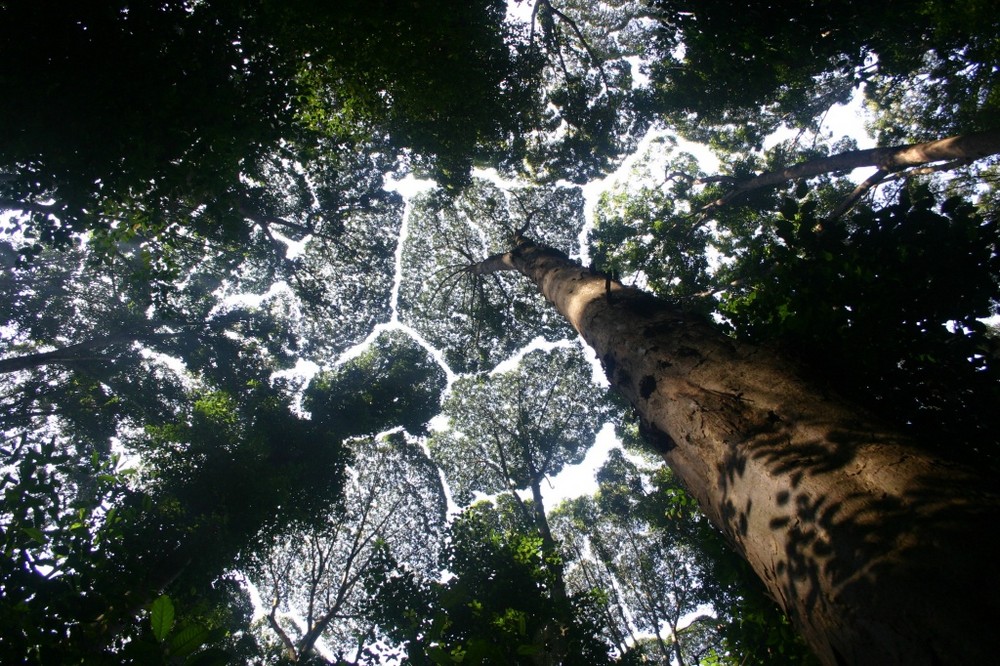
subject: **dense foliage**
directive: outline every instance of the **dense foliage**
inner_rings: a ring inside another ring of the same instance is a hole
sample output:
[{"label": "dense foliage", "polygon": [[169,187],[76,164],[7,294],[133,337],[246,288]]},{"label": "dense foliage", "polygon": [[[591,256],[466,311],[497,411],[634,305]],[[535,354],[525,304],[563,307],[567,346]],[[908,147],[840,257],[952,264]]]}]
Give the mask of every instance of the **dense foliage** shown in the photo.
[{"label": "dense foliage", "polygon": [[[1000,459],[998,333],[985,322],[1000,305],[1000,240],[996,158],[882,175],[882,186],[862,191],[837,170],[724,200],[733,187],[755,175],[857,147],[822,124],[833,103],[866,100],[869,129],[881,146],[994,129],[999,102],[1000,18],[987,1],[801,2],[520,0],[315,2],[301,0],[44,3],[0,1],[0,85],[9,93],[0,109],[0,621],[0,661],[7,663],[439,663],[804,663],[811,656],[771,601],[666,470],[647,467],[631,416],[608,396],[567,325],[524,280],[470,270],[478,260],[505,251],[519,231],[716,320],[729,334],[784,349],[822,384],[922,437],[943,453],[992,470]],[[629,453],[614,452],[598,474],[599,490],[554,508],[546,503],[549,479],[582,460],[604,423],[613,422]],[[722,167],[716,175],[678,145],[677,135],[709,145]],[[588,183],[610,174],[641,144],[625,178],[606,181],[596,206]],[[437,183],[406,199],[390,186],[411,174]]]}]

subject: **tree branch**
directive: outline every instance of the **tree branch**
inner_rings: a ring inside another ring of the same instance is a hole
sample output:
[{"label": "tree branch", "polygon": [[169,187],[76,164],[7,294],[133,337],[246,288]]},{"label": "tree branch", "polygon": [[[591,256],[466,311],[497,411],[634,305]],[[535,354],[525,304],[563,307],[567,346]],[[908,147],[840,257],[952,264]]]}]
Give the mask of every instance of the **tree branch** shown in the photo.
[{"label": "tree branch", "polygon": [[49,364],[68,364],[94,358],[83,356],[82,352],[135,342],[162,340],[190,333],[187,331],[168,333],[134,332],[103,336],[82,342],[68,345],[59,349],[0,359],[0,374],[30,369]]},{"label": "tree branch", "polygon": [[856,204],[858,200],[874,187],[883,181],[889,175],[887,171],[879,169],[857,186],[831,213],[828,217],[828,221],[833,221],[840,217]]},{"label": "tree branch", "polygon": [[503,271],[512,271],[517,270],[512,261],[510,252],[495,254],[465,268],[465,272],[474,275],[485,275]]},{"label": "tree branch", "polygon": [[559,10],[552,6],[550,0],[539,0],[539,4],[543,3],[549,10],[554,15],[558,17],[564,22],[568,24],[576,35],[589,57],[593,66],[598,70],[601,79],[606,91],[610,91],[610,86],[603,65],[603,60],[597,56],[582,33],[575,21]]},{"label": "tree branch", "polygon": [[[702,214],[707,214],[730,203],[750,191],[767,187],[773,187],[791,180],[806,178],[837,171],[848,171],[858,168],[874,166],[888,173],[899,171],[908,167],[917,166],[950,159],[952,164],[966,163],[1000,153],[1000,128],[988,131],[951,137],[931,142],[890,147],[851,151],[807,161],[781,170],[764,173],[737,183],[731,191],[702,208]],[[712,182],[711,177],[702,182]]]}]

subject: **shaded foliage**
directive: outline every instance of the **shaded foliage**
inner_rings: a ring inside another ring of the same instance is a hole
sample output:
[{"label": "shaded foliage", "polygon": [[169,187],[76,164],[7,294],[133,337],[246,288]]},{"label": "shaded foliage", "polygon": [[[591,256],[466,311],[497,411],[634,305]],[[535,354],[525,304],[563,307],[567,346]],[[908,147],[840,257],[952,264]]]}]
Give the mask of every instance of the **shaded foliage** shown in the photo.
[{"label": "shaded foliage", "polygon": [[[389,135],[396,149],[411,147],[447,181],[462,182],[476,153],[519,132],[526,90],[531,90],[533,64],[507,45],[514,41],[503,26],[504,4],[490,0],[465,4],[442,12],[402,2],[341,3],[335,8],[312,2],[260,2],[252,6],[221,0],[203,3],[167,2],[148,7],[113,1],[45,10],[24,2],[6,3],[1,11],[5,23],[20,26],[17,36],[3,42],[4,86],[21,91],[16,101],[4,107],[2,124],[18,129],[0,152],[4,205],[28,213],[30,233],[45,242],[67,240],[72,231],[106,227],[119,214],[161,210],[185,199],[197,206],[205,196],[236,211],[246,194],[240,175],[256,178],[259,161],[287,146],[316,149],[332,138],[337,152],[367,138]],[[238,225],[205,230],[212,234],[240,233]]]},{"label": "shaded foliage", "polygon": [[460,660],[472,663],[495,664],[550,663],[546,660],[554,639],[551,630],[552,618],[559,618],[564,664],[610,664],[606,645],[596,638],[597,627],[587,597],[572,599],[570,615],[552,592],[557,584],[550,557],[530,523],[525,523],[509,498],[495,505],[485,502],[474,504],[453,522],[443,564],[451,576],[446,583],[423,582],[386,562],[390,575],[373,581],[372,588],[378,599],[384,625],[391,628],[389,634],[406,648],[405,664],[445,664]]},{"label": "shaded foliage", "polygon": [[652,4],[661,24],[652,71],[660,108],[693,138],[731,149],[746,145],[759,147],[765,136],[782,125],[813,128],[830,106],[847,101],[855,89],[865,84],[864,93],[879,105],[921,109],[919,126],[894,125],[903,132],[883,133],[884,140],[925,139],[991,127],[996,111],[997,74],[991,66],[997,57],[996,18],[984,3],[973,0],[959,3],[900,0],[866,8],[847,1],[815,3],[780,1],[750,7],[730,0],[699,2],[660,0]]},{"label": "shaded foliage", "polygon": [[722,280],[733,285],[719,308],[739,334],[758,340],[773,340],[805,362],[815,375],[837,390],[859,394],[865,404],[909,427],[918,435],[956,455],[997,461],[995,406],[1000,400],[993,333],[980,319],[996,314],[1000,296],[997,222],[992,213],[984,217],[961,199],[951,198],[938,205],[925,187],[904,188],[897,202],[876,211],[864,210],[848,219],[824,222],[816,218],[812,201],[786,199],[772,230],[738,241],[744,250],[736,262],[722,272]]},{"label": "shaded foliage", "polygon": [[382,333],[365,352],[333,370],[322,373],[313,379],[304,394],[304,406],[312,415],[313,421],[344,436],[348,433],[374,434],[400,426],[412,434],[425,434],[427,422],[438,412],[445,383],[445,374],[423,349],[401,332]]}]

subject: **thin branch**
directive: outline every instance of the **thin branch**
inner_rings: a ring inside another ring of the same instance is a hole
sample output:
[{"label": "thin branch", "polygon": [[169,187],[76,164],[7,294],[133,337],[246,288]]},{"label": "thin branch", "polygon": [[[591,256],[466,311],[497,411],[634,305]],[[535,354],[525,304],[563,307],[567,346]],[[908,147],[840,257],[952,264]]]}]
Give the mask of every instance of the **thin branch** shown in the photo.
[{"label": "thin branch", "polygon": [[942,163],[893,173],[880,169],[856,187],[854,191],[832,211],[828,217],[828,221],[835,220],[847,212],[866,194],[874,187],[886,181],[893,180],[908,179],[918,176],[956,169],[970,164],[973,160],[964,158]]},{"label": "thin branch", "polygon": [[886,180],[908,179],[917,176],[952,170],[966,166],[976,161],[972,159],[963,158],[944,163],[911,169],[897,172],[887,175]]},{"label": "thin branch", "polygon": [[466,272],[475,275],[485,275],[501,271],[508,271],[517,270],[513,263],[511,255],[509,252],[495,254],[467,267]]},{"label": "thin branch", "polygon": [[52,351],[35,353],[0,359],[0,374],[35,368],[50,364],[61,364],[65,365],[86,360],[97,360],[107,357],[83,356],[82,352],[136,342],[145,342],[160,341],[192,333],[188,331],[183,331],[167,333],[155,333],[143,331],[103,336],[86,341],[69,345]]},{"label": "thin branch", "polygon": [[277,606],[277,597],[275,599],[270,612],[267,617],[268,623],[271,629],[279,636],[289,660],[293,662],[297,661],[297,656],[294,645],[290,638],[280,625],[276,618]]},{"label": "thin branch", "polygon": [[[687,176],[693,183],[702,185],[705,184],[720,183],[728,185],[736,185],[741,181],[733,176],[719,175],[709,176],[696,179]],[[686,175],[679,172],[673,172],[670,176],[677,175],[681,176]]]},{"label": "thin branch", "polygon": [[887,171],[879,169],[868,178],[857,186],[831,213],[828,217],[828,221],[834,221],[849,210],[866,194],[874,187],[883,181],[889,175]]},{"label": "thin branch", "polygon": [[552,6],[550,0],[539,0],[539,3],[544,3],[552,14],[558,17],[564,22],[568,24],[576,35],[591,60],[591,63],[598,71],[606,92],[610,92],[610,86],[603,65],[603,60],[596,55],[578,26],[575,21],[559,10]]}]

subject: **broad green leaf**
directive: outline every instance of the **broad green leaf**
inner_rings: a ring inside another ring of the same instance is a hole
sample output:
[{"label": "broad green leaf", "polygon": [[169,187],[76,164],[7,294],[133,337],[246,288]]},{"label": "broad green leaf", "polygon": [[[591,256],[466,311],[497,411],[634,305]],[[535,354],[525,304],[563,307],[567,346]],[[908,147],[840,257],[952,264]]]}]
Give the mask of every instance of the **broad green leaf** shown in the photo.
[{"label": "broad green leaf", "polygon": [[173,603],[167,595],[162,595],[153,602],[150,607],[150,619],[153,631],[157,640],[162,641],[169,635],[172,629],[174,620],[175,613]]},{"label": "broad green leaf", "polygon": [[188,625],[179,630],[170,641],[170,654],[174,657],[183,657],[190,654],[202,646],[208,639],[210,633],[208,629],[200,625]]}]

